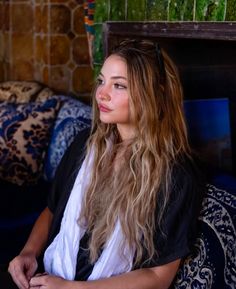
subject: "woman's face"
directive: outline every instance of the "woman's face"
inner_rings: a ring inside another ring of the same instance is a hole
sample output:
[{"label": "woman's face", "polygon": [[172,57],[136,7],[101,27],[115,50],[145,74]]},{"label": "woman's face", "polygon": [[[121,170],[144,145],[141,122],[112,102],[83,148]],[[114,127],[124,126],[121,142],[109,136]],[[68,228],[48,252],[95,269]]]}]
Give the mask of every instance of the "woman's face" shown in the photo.
[{"label": "woman's face", "polygon": [[100,113],[100,120],[105,123],[116,124],[122,139],[128,139],[132,137],[134,130],[130,120],[129,97],[128,89],[127,72],[127,66],[125,61],[120,57],[116,55],[112,55],[106,59],[100,73],[98,77],[98,84],[95,96],[96,96],[96,99]]}]

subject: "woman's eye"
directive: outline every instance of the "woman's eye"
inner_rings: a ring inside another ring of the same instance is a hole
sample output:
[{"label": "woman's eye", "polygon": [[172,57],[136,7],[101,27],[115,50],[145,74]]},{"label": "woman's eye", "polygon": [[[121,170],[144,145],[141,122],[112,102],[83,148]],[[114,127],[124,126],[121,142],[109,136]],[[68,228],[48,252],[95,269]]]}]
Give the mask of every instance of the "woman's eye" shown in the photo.
[{"label": "woman's eye", "polygon": [[117,83],[115,83],[114,86],[115,88],[120,89],[127,89],[127,87],[125,85]]},{"label": "woman's eye", "polygon": [[101,85],[105,82],[101,79],[99,77],[96,82],[97,82],[97,85]]}]

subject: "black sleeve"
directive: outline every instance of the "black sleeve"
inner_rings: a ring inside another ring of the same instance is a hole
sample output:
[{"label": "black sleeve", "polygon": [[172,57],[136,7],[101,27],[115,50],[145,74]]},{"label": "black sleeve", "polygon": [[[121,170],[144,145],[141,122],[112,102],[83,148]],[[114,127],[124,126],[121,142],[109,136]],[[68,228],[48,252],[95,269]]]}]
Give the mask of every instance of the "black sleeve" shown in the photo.
[{"label": "black sleeve", "polygon": [[48,207],[53,214],[53,218],[48,240],[49,245],[58,232],[60,227],[61,221],[64,211],[67,202],[71,192],[75,179],[80,168],[82,162],[85,156],[86,142],[89,136],[90,130],[86,129],[79,134],[72,143],[67,150],[60,163],[56,172],[53,184],[50,193],[48,197]]},{"label": "black sleeve", "polygon": [[166,210],[163,216],[162,226],[157,228],[154,238],[154,242],[157,253],[149,265],[152,266],[163,265],[175,260],[183,258],[189,254],[195,241],[197,234],[197,221],[201,206],[203,195],[205,190],[204,182],[200,172],[191,160],[177,166],[173,170],[172,185],[169,202]]},{"label": "black sleeve", "polygon": [[50,210],[54,213],[57,207],[59,202],[63,196],[73,185],[74,181],[82,160],[84,156],[86,146],[86,142],[88,138],[89,134],[89,129],[85,129],[77,135],[72,143],[66,151],[56,171],[55,175],[49,195],[47,204]]}]

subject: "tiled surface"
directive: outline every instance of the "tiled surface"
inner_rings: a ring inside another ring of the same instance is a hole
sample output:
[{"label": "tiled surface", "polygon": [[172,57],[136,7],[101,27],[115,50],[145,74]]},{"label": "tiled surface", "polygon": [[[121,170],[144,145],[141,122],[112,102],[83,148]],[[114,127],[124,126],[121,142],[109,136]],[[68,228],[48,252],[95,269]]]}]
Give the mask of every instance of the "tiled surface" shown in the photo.
[{"label": "tiled surface", "polygon": [[[11,79],[35,79],[63,92],[71,92],[85,98],[89,96],[93,80],[93,71],[90,66],[88,46],[84,24],[84,13],[83,6],[84,0],[0,0],[0,81]],[[95,39],[93,52],[94,56],[94,69],[95,73],[99,70],[103,59],[102,34],[102,23],[108,20],[150,20],[173,21],[236,21],[236,0],[230,0],[118,0],[96,0],[96,6],[94,18]]]},{"label": "tiled surface", "polygon": [[146,16],[146,0],[135,0],[137,1],[130,0],[126,0],[127,2],[127,19],[131,21],[144,20],[145,20]]},{"label": "tiled surface", "polygon": [[153,0],[148,0],[147,3],[146,14],[146,18],[149,20],[167,20],[168,16],[167,17],[168,0],[159,1]]},{"label": "tiled surface", "polygon": [[167,20],[190,21],[200,20],[207,21],[222,21],[226,20],[226,13],[229,20],[236,20],[234,16],[236,12],[235,13],[236,0],[162,0],[119,0],[121,1],[113,0],[96,0],[95,23],[101,23],[107,20],[162,20],[169,21]]},{"label": "tiled surface", "polygon": [[96,4],[95,10],[95,14],[94,18],[95,22],[100,23],[101,23],[107,20],[109,16],[110,1],[108,0],[96,0],[95,6]]},{"label": "tiled surface", "polygon": [[228,21],[236,21],[236,1],[234,0],[228,0],[227,3],[226,11],[226,15],[225,20]]},{"label": "tiled surface", "polygon": [[72,93],[82,98],[90,98],[91,84],[93,80],[93,72],[90,64],[87,39],[84,24],[84,17],[83,0],[2,0],[0,3],[0,81],[9,80],[36,80],[45,83],[59,92],[68,93]]},{"label": "tiled surface", "polygon": [[114,21],[121,21],[125,20],[126,16],[126,8],[125,6],[126,0],[119,0],[121,1],[114,0],[110,0],[110,19]]},{"label": "tiled surface", "polygon": [[137,21],[141,20],[178,21],[236,21],[236,0],[134,0],[96,0],[95,21],[95,35],[94,52],[95,72],[98,71],[103,59],[103,50],[101,42],[101,27],[102,23],[108,20],[114,20]]},{"label": "tiled surface", "polygon": [[192,21],[194,18],[194,1],[192,0],[187,0],[181,1],[171,0],[169,4],[169,8],[168,19],[171,21]]},{"label": "tiled surface", "polygon": [[199,21],[224,21],[227,1],[223,0],[217,0],[213,1],[205,0],[200,0],[196,1],[196,20]]}]

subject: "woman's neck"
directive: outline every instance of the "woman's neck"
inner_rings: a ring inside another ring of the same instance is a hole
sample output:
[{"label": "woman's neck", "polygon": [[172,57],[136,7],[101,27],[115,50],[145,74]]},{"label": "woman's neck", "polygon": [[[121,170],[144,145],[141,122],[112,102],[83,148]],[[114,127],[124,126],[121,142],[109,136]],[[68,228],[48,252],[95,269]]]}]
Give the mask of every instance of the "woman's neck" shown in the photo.
[{"label": "woman's neck", "polygon": [[119,133],[120,137],[123,140],[121,141],[125,141],[129,140],[128,141],[134,138],[135,134],[135,131],[133,126],[129,125],[121,124],[117,124],[117,129]]},{"label": "woman's neck", "polygon": [[128,139],[121,142],[121,143],[117,145],[117,149],[116,154],[114,160],[114,164],[113,166],[116,173],[125,161],[126,162],[129,161],[130,149],[131,140],[130,139],[128,140]]}]

